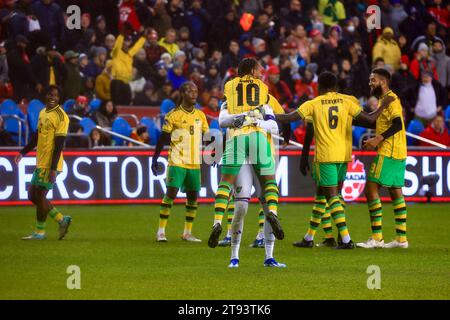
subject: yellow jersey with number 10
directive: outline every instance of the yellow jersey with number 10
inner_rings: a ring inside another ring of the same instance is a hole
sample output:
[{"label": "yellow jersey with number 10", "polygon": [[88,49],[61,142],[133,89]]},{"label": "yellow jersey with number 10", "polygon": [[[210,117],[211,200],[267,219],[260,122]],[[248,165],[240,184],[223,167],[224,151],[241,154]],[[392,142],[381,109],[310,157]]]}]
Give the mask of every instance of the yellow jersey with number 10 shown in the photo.
[{"label": "yellow jersey with number 10", "polygon": [[[247,75],[243,77],[237,77],[227,82],[224,87],[224,94],[226,102],[226,107],[229,114],[239,114],[250,111],[269,102],[268,86],[260,80]],[[247,134],[258,131],[265,133],[264,129],[254,126],[247,126],[239,129],[231,128],[229,131],[231,137],[239,135]]]},{"label": "yellow jersey with number 10", "polygon": [[341,163],[349,161],[348,156],[348,134],[349,126],[352,127],[348,117],[354,118],[358,116],[361,111],[361,107],[353,97],[333,92],[328,92],[302,104],[297,110],[300,116],[304,119],[312,118],[316,142],[315,157],[314,161],[324,163]]}]

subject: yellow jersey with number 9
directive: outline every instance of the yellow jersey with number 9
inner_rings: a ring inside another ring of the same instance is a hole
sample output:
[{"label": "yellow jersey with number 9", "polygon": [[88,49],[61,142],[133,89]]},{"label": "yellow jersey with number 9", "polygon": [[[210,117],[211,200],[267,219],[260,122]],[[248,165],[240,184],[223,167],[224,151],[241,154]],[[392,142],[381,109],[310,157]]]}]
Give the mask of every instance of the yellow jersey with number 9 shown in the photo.
[{"label": "yellow jersey with number 9", "polygon": [[349,152],[349,126],[351,129],[351,124],[349,117],[354,118],[358,116],[361,111],[361,107],[355,98],[335,92],[328,92],[302,104],[297,110],[300,116],[304,119],[312,119],[316,141],[315,157],[314,161],[324,163],[340,163],[349,161],[348,156]]},{"label": "yellow jersey with number 9", "polygon": [[[226,106],[229,114],[239,114],[250,111],[269,102],[269,91],[267,85],[262,82],[262,81],[251,76],[246,76],[242,77],[237,77],[227,82],[224,87],[224,94],[226,102]],[[248,126],[238,129],[230,129],[230,136],[235,136],[258,131],[265,133],[264,129],[254,126]]]}]

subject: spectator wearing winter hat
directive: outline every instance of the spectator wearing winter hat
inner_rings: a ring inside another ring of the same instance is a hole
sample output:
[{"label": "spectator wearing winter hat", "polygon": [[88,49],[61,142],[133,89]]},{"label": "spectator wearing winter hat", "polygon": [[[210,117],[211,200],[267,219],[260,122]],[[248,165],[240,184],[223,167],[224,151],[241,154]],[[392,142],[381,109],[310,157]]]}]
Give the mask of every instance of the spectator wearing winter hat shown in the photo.
[{"label": "spectator wearing winter hat", "polygon": [[450,91],[450,58],[445,52],[445,47],[441,41],[435,41],[432,48],[434,61],[435,61],[439,81],[443,87]]},{"label": "spectator wearing winter hat", "polygon": [[179,50],[183,51],[185,53],[188,60],[192,60],[194,58],[193,53],[194,46],[190,41],[190,34],[191,34],[190,30],[186,27],[181,27],[178,31],[177,41],[176,42],[179,48]]},{"label": "spectator wearing winter hat", "polygon": [[[436,22],[432,21],[426,25],[426,27],[425,34],[417,37],[412,41],[411,45],[411,49],[414,51],[419,51],[419,45],[423,43],[427,45],[430,49],[435,41],[441,41],[443,44],[444,42],[441,38],[437,36],[437,26]],[[415,29],[418,26],[414,26]]]},{"label": "spectator wearing winter hat", "polygon": [[133,65],[146,80],[149,80],[151,77],[153,72],[152,67],[148,61],[147,58],[145,49],[141,48],[138,52],[134,57],[133,61]]},{"label": "spectator wearing winter hat", "polygon": [[95,45],[98,46],[103,46],[106,36],[111,32],[107,29],[106,24],[106,20],[104,16],[100,15],[96,18],[95,22],[95,26],[94,31],[95,29],[96,40]]},{"label": "spectator wearing winter hat", "polygon": [[[88,117],[89,119],[92,115],[90,113],[88,102],[88,98],[85,96],[81,96],[81,95],[76,97],[74,106],[68,111],[68,115],[74,115],[79,117],[82,118]],[[69,128],[69,132],[74,133],[78,131],[80,121],[74,118],[70,118]]]},{"label": "spectator wearing winter hat", "polygon": [[418,47],[418,51],[415,55],[415,58],[411,62],[409,67],[412,73],[416,80],[418,80],[422,72],[427,71],[431,71],[433,75],[434,79],[438,79],[436,67],[435,63],[430,56],[429,51],[429,47],[424,43],[420,43]]},{"label": "spectator wearing winter hat", "polygon": [[222,78],[221,78],[218,64],[213,62],[208,62],[206,69],[205,84],[205,89],[209,91],[214,87],[220,87]]},{"label": "spectator wearing winter hat", "polygon": [[108,60],[104,69],[102,73],[96,78],[95,83],[95,91],[98,98],[103,101],[107,101],[111,100],[111,94],[110,87],[112,76],[111,77],[112,65],[112,60]]},{"label": "spectator wearing winter hat", "polygon": [[166,31],[165,37],[161,38],[158,42],[159,45],[165,48],[167,52],[172,56],[170,57],[174,57],[175,53],[180,50],[177,44],[176,43],[176,30],[174,29],[170,29]]},{"label": "spectator wearing winter hat", "polygon": [[110,57],[111,55],[111,53],[115,45],[116,37],[112,34],[108,34],[107,36],[106,34],[105,41],[104,39],[103,45],[107,50],[108,51],[107,56]]},{"label": "spectator wearing winter hat", "polygon": [[83,77],[87,77],[86,71],[87,69],[88,63],[89,65],[89,60],[87,55],[83,53],[82,53],[79,55],[78,62],[80,73],[81,73]]},{"label": "spectator wearing winter hat", "polygon": [[148,62],[152,65],[153,65],[158,61],[159,61],[162,54],[167,52],[167,50],[162,46],[158,44],[158,34],[156,30],[152,28],[151,27],[148,31],[147,36],[147,41],[145,47],[146,54]]},{"label": "spectator wearing winter hat", "polygon": [[194,56],[194,58],[191,62],[189,66],[188,73],[191,73],[195,71],[201,73],[199,74],[204,74],[205,72],[206,67],[205,58],[205,54],[203,50],[198,48],[194,48],[193,52]]},{"label": "spectator wearing winter hat", "polygon": [[175,54],[173,61],[176,62],[180,63],[183,67],[183,74],[187,74],[188,68],[189,65],[187,61],[187,57],[184,51],[180,50]]},{"label": "spectator wearing winter hat", "polygon": [[156,72],[152,74],[151,80],[156,88],[162,88],[163,85],[167,80],[168,71],[164,63],[165,62],[159,61],[153,67],[155,71]]},{"label": "spectator wearing winter hat", "polygon": [[132,47],[132,38],[124,35],[124,29],[122,32],[117,39],[113,50],[111,54],[113,63],[112,70],[111,93],[113,102],[117,105],[129,105],[131,101],[131,91],[129,83],[132,79],[132,68],[133,58],[136,54],[143,46],[145,42],[145,37],[141,36]]},{"label": "spectator wearing winter hat", "polygon": [[178,90],[182,83],[186,82],[187,80],[183,75],[183,67],[179,62],[175,62],[177,63],[174,63],[172,69],[169,70],[168,75],[168,79],[171,83],[173,87],[173,89]]},{"label": "spectator wearing winter hat", "polygon": [[94,47],[91,49],[92,55],[92,60],[91,60],[83,71],[83,74],[88,77],[91,77],[95,79],[104,70],[106,61],[107,59],[107,50],[103,47]]},{"label": "spectator wearing winter hat", "polygon": [[395,72],[399,67],[399,63],[401,55],[400,49],[397,43],[393,37],[394,33],[391,27],[387,27],[383,29],[382,35],[378,39],[373,49],[372,54],[372,58],[374,62],[378,57],[383,57],[385,63],[391,65]]},{"label": "spectator wearing winter hat", "polygon": [[69,50],[64,53],[64,61],[65,59],[63,82],[63,94],[64,100],[71,99],[75,99],[81,93],[82,85],[82,78],[80,72],[78,60],[79,58],[79,54],[73,51]]},{"label": "spectator wearing winter hat", "polygon": [[144,106],[159,106],[162,100],[161,99],[158,91],[156,91],[152,82],[150,81],[146,81],[142,92],[138,92],[135,97],[134,100],[133,104],[135,105]]},{"label": "spectator wearing winter hat", "polygon": [[[450,136],[448,131],[445,125],[444,120],[442,116],[436,116],[430,124],[430,125],[426,127],[424,131],[419,135],[422,137],[440,143],[446,146],[450,146]],[[432,146],[432,145],[420,140],[419,145],[422,146]]]},{"label": "spectator wearing winter hat", "polygon": [[166,52],[161,55],[160,60],[161,61],[163,62],[166,68],[167,69],[168,69],[172,68],[173,64],[173,60],[171,55],[170,54]]},{"label": "spectator wearing winter hat", "polygon": [[408,103],[408,107],[411,108],[414,113],[416,118],[422,121],[426,125],[431,122],[431,121],[437,114],[442,112],[444,106],[446,106],[447,101],[446,92],[439,82],[433,79],[433,73],[430,71],[423,71],[420,78],[421,80],[407,95],[409,99]]},{"label": "spectator wearing winter hat", "polygon": [[267,84],[269,89],[269,93],[277,99],[277,100],[285,109],[288,108],[293,99],[293,96],[287,84],[282,80],[280,80],[280,71],[278,66],[273,65],[268,68],[268,77]]}]

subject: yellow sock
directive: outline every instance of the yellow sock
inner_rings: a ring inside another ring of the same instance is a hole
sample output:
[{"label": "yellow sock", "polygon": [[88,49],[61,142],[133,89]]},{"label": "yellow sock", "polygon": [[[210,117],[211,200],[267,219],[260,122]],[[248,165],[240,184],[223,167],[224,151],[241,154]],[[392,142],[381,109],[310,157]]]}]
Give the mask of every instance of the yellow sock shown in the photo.
[{"label": "yellow sock", "polygon": [[51,218],[55,220],[55,221],[59,223],[60,222],[63,220],[64,216],[54,207],[54,208],[50,210],[49,214]]}]

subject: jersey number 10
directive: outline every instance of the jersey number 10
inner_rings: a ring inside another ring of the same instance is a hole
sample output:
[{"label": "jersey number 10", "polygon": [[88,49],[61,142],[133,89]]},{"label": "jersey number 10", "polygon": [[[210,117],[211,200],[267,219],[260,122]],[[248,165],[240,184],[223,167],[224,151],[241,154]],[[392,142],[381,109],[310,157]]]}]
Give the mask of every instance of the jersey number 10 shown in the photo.
[{"label": "jersey number 10", "polygon": [[[249,83],[251,84],[246,85],[246,104],[253,107],[261,105],[260,104],[260,95],[259,93],[260,89],[258,85],[254,83]],[[238,99],[237,104],[238,106],[242,106],[244,105],[243,88],[243,84],[239,83],[236,89],[237,91],[237,95]]]}]

